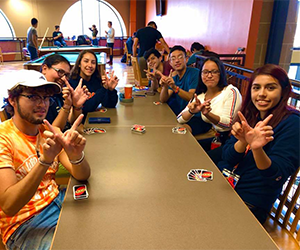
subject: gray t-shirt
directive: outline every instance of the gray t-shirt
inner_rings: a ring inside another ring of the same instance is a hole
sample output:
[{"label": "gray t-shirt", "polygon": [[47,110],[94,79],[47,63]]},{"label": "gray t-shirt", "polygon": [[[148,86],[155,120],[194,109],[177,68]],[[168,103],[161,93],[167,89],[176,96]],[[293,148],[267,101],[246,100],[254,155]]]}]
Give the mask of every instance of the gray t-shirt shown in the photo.
[{"label": "gray t-shirt", "polygon": [[32,26],[30,27],[29,28],[27,32],[27,45],[34,47],[35,47],[35,45],[33,41],[33,35],[36,35],[37,38],[37,30],[33,27]]}]

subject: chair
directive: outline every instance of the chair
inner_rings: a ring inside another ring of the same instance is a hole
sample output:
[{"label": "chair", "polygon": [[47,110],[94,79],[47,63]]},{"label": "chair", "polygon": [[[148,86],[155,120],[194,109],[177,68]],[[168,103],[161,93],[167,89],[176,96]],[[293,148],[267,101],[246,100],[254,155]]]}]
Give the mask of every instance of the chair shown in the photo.
[{"label": "chair", "polygon": [[135,81],[138,86],[148,86],[149,81],[148,80],[147,78],[143,78],[141,77],[141,73],[137,59],[137,57],[131,57],[131,60],[133,68]]},{"label": "chair", "polygon": [[25,47],[23,47],[22,51],[24,59],[26,60],[30,60],[30,54],[27,48]]},{"label": "chair", "polygon": [[128,53],[128,50],[126,42],[124,42],[124,54],[126,54],[126,64],[130,66],[131,66],[131,58],[132,54]]},{"label": "chair", "polygon": [[284,190],[280,196],[274,204],[270,212],[269,217],[264,224],[265,229],[270,235],[279,247],[281,249],[286,249],[290,250],[295,249],[300,249],[300,225],[299,221],[300,217],[300,212],[299,205],[300,207],[299,196],[300,193],[299,182],[300,181],[299,168],[290,178],[285,185]]},{"label": "chair", "polygon": [[0,48],[0,65],[2,63],[3,65],[4,59],[1,47]]}]

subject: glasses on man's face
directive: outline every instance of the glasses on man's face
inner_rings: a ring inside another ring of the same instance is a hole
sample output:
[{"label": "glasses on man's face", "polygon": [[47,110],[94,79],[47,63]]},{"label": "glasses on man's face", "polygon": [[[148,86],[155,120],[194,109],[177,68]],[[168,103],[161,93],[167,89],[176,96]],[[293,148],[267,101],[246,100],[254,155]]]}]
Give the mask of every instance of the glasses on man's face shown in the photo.
[{"label": "glasses on man's face", "polygon": [[172,61],[180,60],[184,59],[184,56],[183,55],[179,55],[178,57],[173,56],[169,59]]},{"label": "glasses on man's face", "polygon": [[207,76],[211,73],[213,77],[214,76],[215,76],[221,73],[220,72],[219,70],[210,70],[212,71],[206,70],[202,70],[201,74],[202,72],[202,75]]},{"label": "glasses on man's face", "polygon": [[35,103],[39,103],[43,102],[47,105],[48,103],[50,107],[54,102],[54,98],[53,100],[52,96],[42,96],[35,94],[29,95],[21,94],[19,95],[27,98],[31,101]]},{"label": "glasses on man's face", "polygon": [[70,74],[70,73],[65,72],[64,70],[53,67],[50,67],[53,69],[57,72],[59,77],[67,76],[65,77],[68,78],[69,78]]}]

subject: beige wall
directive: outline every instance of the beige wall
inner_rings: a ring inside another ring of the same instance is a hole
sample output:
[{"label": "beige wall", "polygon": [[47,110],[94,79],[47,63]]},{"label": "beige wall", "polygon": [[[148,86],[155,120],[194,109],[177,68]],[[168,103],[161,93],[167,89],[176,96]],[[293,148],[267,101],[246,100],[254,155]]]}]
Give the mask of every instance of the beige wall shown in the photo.
[{"label": "beige wall", "polygon": [[[0,0],[0,9],[3,11],[10,21],[15,31],[17,37],[25,37],[28,29],[30,25],[30,21],[32,17],[36,17],[39,21],[38,30],[38,35],[43,36],[48,26],[49,30],[47,36],[51,36],[55,25],[60,24],[61,21],[64,14],[71,5],[78,1],[76,0],[58,0],[60,1],[52,0],[17,0],[13,1],[9,0]],[[127,31],[129,26],[130,6],[130,0],[106,0],[117,9],[122,17],[126,27]]]}]

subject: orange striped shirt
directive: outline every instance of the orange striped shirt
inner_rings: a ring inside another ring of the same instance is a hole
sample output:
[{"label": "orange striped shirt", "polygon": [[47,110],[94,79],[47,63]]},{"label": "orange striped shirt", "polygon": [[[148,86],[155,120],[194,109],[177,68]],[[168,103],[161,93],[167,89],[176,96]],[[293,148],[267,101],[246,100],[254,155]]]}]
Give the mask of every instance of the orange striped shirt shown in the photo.
[{"label": "orange striped shirt", "polygon": [[[40,140],[38,146],[38,136],[29,136],[24,134],[18,130],[11,119],[0,124],[0,168],[10,168],[14,169],[18,181],[22,180],[36,165],[38,163],[38,159],[36,149],[38,149],[42,154],[42,145],[45,139],[43,136],[43,132],[46,128],[42,125],[40,126],[39,131]],[[9,238],[16,229],[26,221],[46,207],[55,199],[59,192],[58,187],[54,179],[56,171],[58,170],[58,162],[56,158],[51,167],[49,167],[40,184],[35,194],[27,204],[15,215],[11,217],[6,215],[0,208],[0,226],[3,242],[6,243]]]}]

